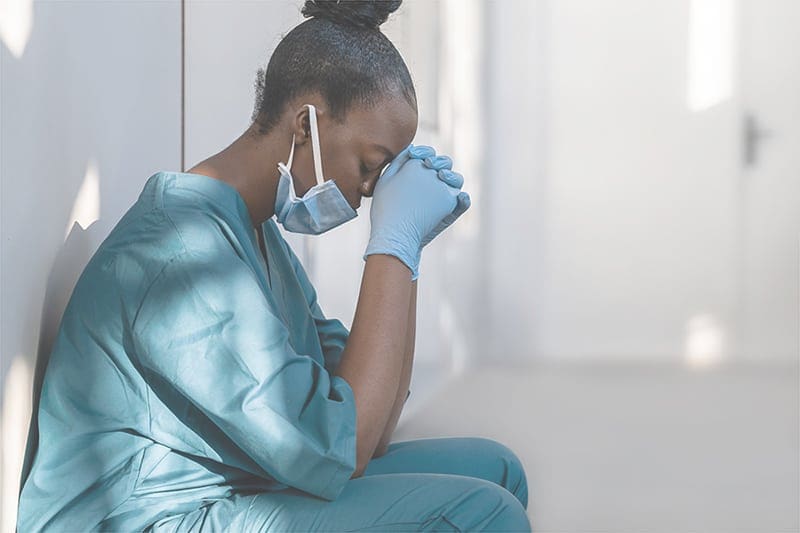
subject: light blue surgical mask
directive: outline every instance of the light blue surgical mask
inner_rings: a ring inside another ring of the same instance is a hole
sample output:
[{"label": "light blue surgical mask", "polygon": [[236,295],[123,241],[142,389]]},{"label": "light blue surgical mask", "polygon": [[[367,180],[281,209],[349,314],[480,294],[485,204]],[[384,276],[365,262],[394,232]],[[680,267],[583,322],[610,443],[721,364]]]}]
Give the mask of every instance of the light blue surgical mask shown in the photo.
[{"label": "light blue surgical mask", "polygon": [[278,163],[280,177],[276,195],[275,212],[277,220],[289,232],[317,235],[334,228],[356,217],[357,213],[347,201],[333,179],[325,181],[322,170],[321,157],[316,111],[313,105],[308,104],[314,169],[317,183],[300,198],[296,194],[291,169],[294,151],[294,135],[287,164]]}]

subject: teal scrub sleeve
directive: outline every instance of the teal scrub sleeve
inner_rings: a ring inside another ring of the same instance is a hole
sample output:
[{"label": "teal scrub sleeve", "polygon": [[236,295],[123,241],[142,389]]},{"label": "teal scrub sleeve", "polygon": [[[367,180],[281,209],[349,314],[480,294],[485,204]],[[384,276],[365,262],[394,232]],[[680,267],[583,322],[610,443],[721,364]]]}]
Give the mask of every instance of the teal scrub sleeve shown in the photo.
[{"label": "teal scrub sleeve", "polygon": [[316,326],[325,362],[325,368],[330,374],[334,374],[338,368],[342,354],[349,336],[349,331],[339,319],[326,318],[318,302],[317,294],[303,266],[285,239],[283,245],[289,258],[295,273],[304,293]]},{"label": "teal scrub sleeve", "polygon": [[132,322],[132,333],[136,356],[144,370],[157,374],[208,417],[194,422],[213,424],[270,476],[280,482],[328,500],[337,499],[356,467],[356,414],[354,393],[345,379],[331,374],[311,356],[295,353],[289,342],[289,331],[270,306],[252,270],[232,251],[217,249],[203,252],[187,251],[170,261],[151,284]]},{"label": "teal scrub sleeve", "polygon": [[343,324],[337,319],[329,319],[325,317],[318,303],[315,300],[311,305],[310,309],[315,322],[323,353],[326,370],[331,374],[335,374],[341,361],[342,354],[349,336],[349,332]]}]

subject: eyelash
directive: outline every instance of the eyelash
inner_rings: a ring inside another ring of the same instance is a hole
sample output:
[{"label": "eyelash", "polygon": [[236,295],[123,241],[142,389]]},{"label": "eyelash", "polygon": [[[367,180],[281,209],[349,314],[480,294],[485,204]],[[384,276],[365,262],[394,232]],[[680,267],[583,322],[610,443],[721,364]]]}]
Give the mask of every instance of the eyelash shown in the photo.
[{"label": "eyelash", "polygon": [[375,173],[379,176],[382,175],[385,170],[389,165],[390,161],[381,164],[377,169],[373,170],[369,170],[363,162],[360,162],[360,170],[362,175],[366,175]]},{"label": "eyelash", "polygon": [[380,173],[383,169],[383,166],[382,166],[375,170],[369,170],[362,162],[360,165],[362,175],[372,174],[378,172],[376,173]]}]

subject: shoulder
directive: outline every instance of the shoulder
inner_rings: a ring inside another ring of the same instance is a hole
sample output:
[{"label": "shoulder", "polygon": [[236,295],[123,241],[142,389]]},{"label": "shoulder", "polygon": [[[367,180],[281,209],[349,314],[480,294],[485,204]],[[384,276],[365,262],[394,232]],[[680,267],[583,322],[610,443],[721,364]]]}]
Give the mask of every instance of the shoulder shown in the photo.
[{"label": "shoulder", "polygon": [[[105,246],[105,255],[113,261],[113,275],[120,290],[136,303],[149,293],[157,280],[181,278],[186,281],[199,279],[202,274],[225,273],[229,279],[244,266],[241,256],[242,245],[230,225],[197,209],[158,209],[121,228]],[[213,276],[202,276],[206,281],[213,280]]]}]

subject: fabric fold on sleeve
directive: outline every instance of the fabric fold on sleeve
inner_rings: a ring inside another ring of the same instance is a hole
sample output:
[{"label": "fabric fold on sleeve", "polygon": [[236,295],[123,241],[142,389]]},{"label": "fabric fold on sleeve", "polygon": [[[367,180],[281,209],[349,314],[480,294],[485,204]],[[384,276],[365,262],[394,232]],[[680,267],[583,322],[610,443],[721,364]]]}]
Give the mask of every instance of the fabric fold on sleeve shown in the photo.
[{"label": "fabric fold on sleeve", "polygon": [[296,353],[291,346],[289,331],[271,307],[251,269],[232,251],[216,250],[212,252],[187,251],[167,265],[153,282],[138,310],[133,323],[135,354],[143,368],[171,384],[177,393],[195,406],[230,439],[230,448],[241,450],[269,475],[280,482],[328,500],[337,499],[356,467],[356,411],[353,390],[344,378],[332,374],[309,355]]},{"label": "fabric fold on sleeve", "polygon": [[286,241],[281,237],[282,243],[290,260],[295,274],[301,285],[316,326],[325,362],[325,367],[331,375],[336,371],[341,360],[342,354],[349,336],[349,331],[340,320],[326,317],[318,301],[317,294],[302,264]]}]

